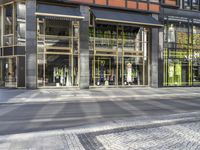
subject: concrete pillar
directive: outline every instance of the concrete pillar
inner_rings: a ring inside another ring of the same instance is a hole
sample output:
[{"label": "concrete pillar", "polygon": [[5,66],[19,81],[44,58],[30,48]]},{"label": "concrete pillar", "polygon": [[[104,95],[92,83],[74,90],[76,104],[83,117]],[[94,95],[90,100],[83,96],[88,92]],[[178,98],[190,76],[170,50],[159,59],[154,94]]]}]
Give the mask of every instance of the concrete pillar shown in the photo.
[{"label": "concrete pillar", "polygon": [[32,89],[37,88],[37,56],[36,58],[37,52],[37,42],[36,37],[37,31],[36,33],[37,28],[35,12],[36,12],[36,0],[26,0],[26,87]]},{"label": "concrete pillar", "polygon": [[151,76],[150,74],[151,80],[151,87],[153,87],[157,88],[158,86],[158,68],[159,70],[158,65],[158,59],[159,51],[158,53],[159,45],[158,28],[152,28],[151,45]]},{"label": "concrete pillar", "polygon": [[[164,41],[163,40],[163,32],[164,32],[162,27],[154,27],[156,28],[152,28],[151,37],[151,54],[150,52],[151,61],[150,82],[151,87],[158,88],[163,86],[163,57],[164,53],[163,48]],[[159,20],[158,15],[156,14],[152,14],[152,17],[156,19],[157,20]]]},{"label": "concrete pillar", "polygon": [[161,28],[152,28],[152,32],[151,49],[151,81],[151,87],[156,87],[154,88],[162,87],[163,85],[163,72],[164,74],[163,66],[164,60],[163,39],[163,29]]},{"label": "concrete pillar", "polygon": [[82,16],[86,17],[81,21],[80,22],[80,89],[85,89],[89,88],[89,15],[90,17],[89,7],[87,6],[80,6],[80,11],[82,15]]},{"label": "concrete pillar", "polygon": [[159,28],[159,45],[158,60],[158,87],[163,87],[164,79],[164,30],[163,28]]}]

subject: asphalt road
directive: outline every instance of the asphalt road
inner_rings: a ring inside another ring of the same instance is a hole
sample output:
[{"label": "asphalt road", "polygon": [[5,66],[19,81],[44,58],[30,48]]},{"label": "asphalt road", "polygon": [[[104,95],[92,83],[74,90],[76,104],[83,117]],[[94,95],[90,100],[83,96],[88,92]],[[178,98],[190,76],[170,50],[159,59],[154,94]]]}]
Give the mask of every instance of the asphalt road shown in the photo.
[{"label": "asphalt road", "polygon": [[127,98],[120,101],[120,99],[116,100],[112,100],[93,102],[62,102],[40,103],[8,104],[0,104],[0,135],[4,135],[11,134],[29,132],[36,131],[40,131],[65,128],[95,123],[113,120],[116,120],[128,117],[141,116],[154,116],[175,114],[180,113],[194,112],[200,110],[200,96],[186,97],[177,96],[176,98],[157,97],[157,98],[139,99]]}]

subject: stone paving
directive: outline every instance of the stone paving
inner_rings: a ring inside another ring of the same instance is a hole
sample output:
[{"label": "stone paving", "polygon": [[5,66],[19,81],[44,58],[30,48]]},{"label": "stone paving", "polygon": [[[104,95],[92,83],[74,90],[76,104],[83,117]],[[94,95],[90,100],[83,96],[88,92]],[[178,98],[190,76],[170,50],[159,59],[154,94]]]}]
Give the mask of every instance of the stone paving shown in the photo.
[{"label": "stone paving", "polygon": [[200,120],[199,122],[182,124],[169,126],[166,126],[154,128],[134,129],[129,131],[100,135],[96,137],[99,142],[103,145],[105,149],[110,150],[140,150],[142,149],[151,150],[199,150],[200,148]]},{"label": "stone paving", "polygon": [[108,99],[121,100],[121,98],[136,98],[140,99],[141,97],[144,101],[144,99],[149,100],[149,98],[158,97],[166,98],[179,96],[190,97],[196,96],[199,97],[200,95],[199,91],[200,87],[186,87],[164,88],[157,88],[142,87],[138,88],[101,88],[82,90],[77,89],[73,90],[65,89],[39,89],[35,90],[17,89],[0,89],[0,104],[3,103],[20,103],[51,102],[69,102],[74,101],[78,102],[91,101],[103,101]]},{"label": "stone paving", "polygon": [[51,131],[47,131],[31,133],[27,133],[12,135],[0,136],[0,150],[85,150],[151,150],[200,150],[200,112],[194,112],[189,114],[178,114],[162,117],[144,117],[132,118],[90,125],[68,129],[63,129]]}]

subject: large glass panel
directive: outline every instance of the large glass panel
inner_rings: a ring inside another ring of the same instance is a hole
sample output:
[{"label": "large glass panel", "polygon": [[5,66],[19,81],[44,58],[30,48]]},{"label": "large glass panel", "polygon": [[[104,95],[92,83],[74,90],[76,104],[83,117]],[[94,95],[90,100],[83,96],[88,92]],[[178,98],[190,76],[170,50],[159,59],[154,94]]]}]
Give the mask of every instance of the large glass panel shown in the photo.
[{"label": "large glass panel", "polygon": [[[165,52],[164,53],[164,85],[167,86],[198,86],[200,85],[199,78],[199,69],[200,47],[200,32],[199,23],[198,25],[199,20],[196,20],[188,19],[188,22],[182,21],[184,22],[169,22],[168,25],[166,20],[165,25],[165,40],[166,38],[164,45]],[[173,32],[173,36],[175,33],[175,39],[172,44],[171,36],[172,34],[169,33],[169,27],[170,29],[173,25],[174,34]]]},{"label": "large glass panel", "polygon": [[56,87],[63,86],[72,86],[72,66],[71,62],[70,57],[69,55],[60,55],[56,54],[52,55],[53,54],[47,54],[45,60],[46,58],[45,71],[45,86],[58,86]]},{"label": "large glass panel", "polygon": [[148,77],[147,66],[148,66],[147,59],[148,61],[147,52],[147,30],[143,29],[145,28],[133,27],[124,27],[124,57],[124,78],[123,76],[124,82],[123,80],[124,85],[146,85],[148,82]]},{"label": "large glass panel", "polygon": [[45,33],[46,34],[45,39],[46,46],[51,48],[54,47],[65,47],[70,49],[71,45],[72,29],[72,23],[71,21],[59,20],[52,20],[48,19],[50,20],[46,20],[46,24]]},{"label": "large glass panel", "polygon": [[148,70],[147,72],[148,64],[148,49],[147,32],[144,28],[131,26],[114,25],[102,24],[97,24],[95,28],[90,28],[90,85],[97,86],[113,86],[111,85],[120,86],[125,86],[134,85],[132,86],[141,85],[148,85]]},{"label": "large glass panel", "polygon": [[[122,48],[118,48],[120,47],[120,42],[122,46],[122,40],[120,41],[118,46],[117,40],[120,38],[117,39],[118,35],[117,30],[117,26],[114,25],[98,24],[95,29],[95,42],[90,42],[90,44],[95,44],[94,47],[94,57],[89,57],[93,59],[94,60],[90,63],[92,71],[89,71],[92,73],[93,79],[94,80],[89,80],[96,86],[102,86],[117,85],[117,81],[118,75],[117,71],[118,57],[118,53],[116,52],[122,52]],[[93,31],[89,31],[92,32],[89,34],[93,35]],[[91,37],[91,40],[93,40],[93,37]],[[122,39],[122,33],[121,35],[121,39]],[[89,46],[92,48],[92,45]],[[118,51],[116,50],[121,49]]]},{"label": "large glass panel", "polygon": [[199,10],[199,0],[191,0],[192,2],[192,10]]},{"label": "large glass panel", "polygon": [[37,47],[38,51],[38,86],[55,86],[57,87],[78,86],[79,80],[79,67],[78,69],[79,63],[79,22],[77,21],[58,20],[52,19],[41,19],[37,18],[37,35],[38,43]]},{"label": "large glass panel", "polygon": [[16,87],[16,58],[1,58],[0,61],[0,86],[5,87]]},{"label": "large glass panel", "polygon": [[183,0],[184,9],[186,9],[190,10],[191,8],[191,1],[193,0]]},{"label": "large glass panel", "polygon": [[9,5],[4,6],[4,46],[8,46],[13,45],[13,4],[9,4]]},{"label": "large glass panel", "polygon": [[194,86],[199,85],[200,85],[200,50],[194,50],[193,53],[193,57],[194,55],[193,60],[193,65],[192,69],[193,75],[192,73],[193,84]]},{"label": "large glass panel", "polygon": [[95,59],[95,84],[98,86],[102,85],[106,86],[111,85],[115,85],[117,84],[116,77],[117,74],[116,69],[117,59],[116,57],[108,56],[97,56]]},{"label": "large glass panel", "polygon": [[136,58],[132,57],[125,57],[124,60],[124,85],[141,85],[145,84],[142,82],[144,81],[143,76],[144,75],[143,72],[143,58],[137,57]]},{"label": "large glass panel", "polygon": [[183,61],[182,59],[182,61],[178,59],[169,59],[168,62],[168,86],[185,86],[189,84],[189,76],[188,63],[187,61]]},{"label": "large glass panel", "polygon": [[17,36],[16,34],[17,41],[16,39],[16,44],[20,46],[25,46],[25,35],[26,25],[25,16],[26,12],[26,8],[24,3],[18,3],[16,4],[17,6],[17,10],[16,17],[17,15],[16,19],[17,18],[16,30]]},{"label": "large glass panel", "polygon": [[100,51],[102,50],[103,51],[107,50],[107,54],[115,54],[117,49],[117,26],[113,25],[110,25],[98,24],[95,29],[96,29],[95,34],[95,51],[99,51],[97,52],[102,53],[104,53]]}]

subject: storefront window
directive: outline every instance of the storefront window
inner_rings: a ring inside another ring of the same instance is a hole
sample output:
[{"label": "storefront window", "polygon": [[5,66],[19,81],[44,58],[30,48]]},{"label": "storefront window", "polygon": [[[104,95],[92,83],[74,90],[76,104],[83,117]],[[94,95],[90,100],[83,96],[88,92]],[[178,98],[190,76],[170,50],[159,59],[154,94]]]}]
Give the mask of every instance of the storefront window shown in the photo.
[{"label": "storefront window", "polygon": [[[173,21],[167,21],[166,19],[165,26],[165,40],[166,38],[164,45],[165,52],[164,53],[164,85],[167,86],[193,86],[200,85],[199,78],[199,58],[200,40],[199,42],[200,32],[199,25],[194,24],[192,20],[188,20],[188,22],[185,22],[185,18],[182,22],[180,21],[177,22]],[[171,40],[172,38],[171,34],[172,33],[173,33],[173,38],[175,34],[175,39]],[[173,31],[175,32],[172,32],[172,26],[173,27]],[[196,19],[195,22],[199,22]],[[170,43],[173,41],[173,44]],[[170,30],[171,33],[169,33]],[[170,17],[169,20],[171,19]]]},{"label": "storefront window", "polygon": [[116,85],[127,86],[145,85],[148,83],[147,62],[148,58],[147,45],[148,45],[147,38],[147,31],[143,28],[136,27],[130,26],[110,25],[106,24],[96,24],[95,28],[90,28],[90,60],[90,75],[90,85],[93,86],[118,86]]},{"label": "storefront window", "polygon": [[60,20],[44,19],[38,19],[37,24],[38,30],[37,28],[38,47],[37,45],[38,51],[38,86],[55,86],[57,87],[78,86],[79,74],[78,70],[79,42],[79,22],[75,21]]}]

